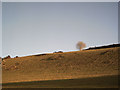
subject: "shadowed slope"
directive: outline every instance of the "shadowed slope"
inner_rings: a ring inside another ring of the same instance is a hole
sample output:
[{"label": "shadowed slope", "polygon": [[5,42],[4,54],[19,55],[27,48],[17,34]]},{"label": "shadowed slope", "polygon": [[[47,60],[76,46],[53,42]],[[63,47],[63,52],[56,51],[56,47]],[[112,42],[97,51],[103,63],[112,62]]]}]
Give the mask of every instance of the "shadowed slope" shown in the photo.
[{"label": "shadowed slope", "polygon": [[21,88],[118,88],[118,76],[114,75],[113,76],[109,76],[93,77],[89,78],[77,79],[72,79],[60,80],[56,80],[40,81],[24,82],[13,83],[9,83],[3,84],[3,88],[16,88],[14,87]]}]

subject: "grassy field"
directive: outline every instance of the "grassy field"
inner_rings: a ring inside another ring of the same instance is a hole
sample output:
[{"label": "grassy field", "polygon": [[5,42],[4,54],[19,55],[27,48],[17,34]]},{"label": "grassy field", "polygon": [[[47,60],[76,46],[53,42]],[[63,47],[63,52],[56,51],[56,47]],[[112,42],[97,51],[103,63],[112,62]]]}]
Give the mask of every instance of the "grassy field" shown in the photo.
[{"label": "grassy field", "polygon": [[36,87],[60,87],[60,88],[64,87],[68,88],[67,87],[73,88],[71,87],[78,87],[82,88],[87,87],[113,87],[117,87],[117,83],[118,67],[118,52],[120,52],[120,48],[118,47],[113,48],[99,49],[93,50],[89,50],[79,51],[60,53],[55,53],[40,55],[35,55],[23,57],[13,58],[7,59],[6,58],[2,64],[2,78],[3,88],[10,87]]}]

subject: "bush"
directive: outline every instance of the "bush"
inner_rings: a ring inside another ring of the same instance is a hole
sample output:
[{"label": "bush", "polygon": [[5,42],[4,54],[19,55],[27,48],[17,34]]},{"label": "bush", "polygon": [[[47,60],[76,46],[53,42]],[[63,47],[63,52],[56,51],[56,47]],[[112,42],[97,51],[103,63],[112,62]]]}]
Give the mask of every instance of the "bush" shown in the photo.
[{"label": "bush", "polygon": [[80,41],[76,44],[76,48],[80,50],[81,50],[86,47],[86,44],[81,41]]}]

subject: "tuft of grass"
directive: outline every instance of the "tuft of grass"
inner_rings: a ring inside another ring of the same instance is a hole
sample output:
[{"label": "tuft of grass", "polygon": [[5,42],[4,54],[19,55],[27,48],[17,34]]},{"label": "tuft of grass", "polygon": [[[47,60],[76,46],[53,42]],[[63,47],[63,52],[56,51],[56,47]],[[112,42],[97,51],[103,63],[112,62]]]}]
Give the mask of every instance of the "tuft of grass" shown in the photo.
[{"label": "tuft of grass", "polygon": [[100,55],[103,55],[107,53],[109,51],[103,51],[105,52],[101,52]]}]

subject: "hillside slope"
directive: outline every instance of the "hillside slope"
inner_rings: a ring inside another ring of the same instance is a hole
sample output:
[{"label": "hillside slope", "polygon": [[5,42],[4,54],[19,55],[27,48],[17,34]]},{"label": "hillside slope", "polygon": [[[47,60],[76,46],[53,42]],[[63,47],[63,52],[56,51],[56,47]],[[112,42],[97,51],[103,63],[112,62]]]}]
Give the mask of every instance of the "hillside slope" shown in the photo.
[{"label": "hillside slope", "polygon": [[5,83],[17,82],[32,81],[52,80],[65,79],[82,78],[89,77],[93,77],[109,75],[118,75],[118,50],[120,53],[120,47],[115,47],[113,48],[100,49],[94,50],[90,50],[78,51],[61,53],[57,53],[42,55],[37,55],[22,57],[6,59],[4,61],[2,64],[2,82]]}]

